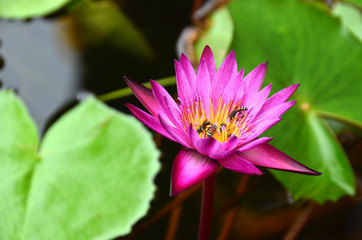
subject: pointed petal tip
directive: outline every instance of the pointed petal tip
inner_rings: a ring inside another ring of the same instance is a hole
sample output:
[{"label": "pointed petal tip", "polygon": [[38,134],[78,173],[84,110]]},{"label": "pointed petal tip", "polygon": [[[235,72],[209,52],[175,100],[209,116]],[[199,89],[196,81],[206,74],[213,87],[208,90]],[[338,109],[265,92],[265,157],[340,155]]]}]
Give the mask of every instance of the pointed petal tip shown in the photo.
[{"label": "pointed petal tip", "polygon": [[231,59],[228,61],[232,60],[236,62],[236,58],[234,49],[232,49],[226,57],[224,61],[225,61],[229,59]]},{"label": "pointed petal tip", "polygon": [[[176,59],[174,59],[174,66],[176,70],[176,71],[181,67],[181,63]],[[183,58],[181,58],[180,61],[183,61],[181,59]]]},{"label": "pointed petal tip", "polygon": [[125,103],[125,106],[129,109],[135,107],[134,105],[129,103]]},{"label": "pointed petal tip", "polygon": [[181,54],[179,60],[180,63],[189,62],[190,61],[186,54],[182,53]]},{"label": "pointed petal tip", "polygon": [[135,85],[143,85],[137,81],[130,78],[126,76],[123,76],[123,79],[127,84],[128,85],[130,86],[130,84],[134,86]]},{"label": "pointed petal tip", "polygon": [[317,176],[322,175],[322,172],[319,172],[308,167],[302,164],[300,165],[303,165],[304,169],[299,171],[290,171],[293,172],[298,173],[306,175]]},{"label": "pointed petal tip", "polygon": [[265,88],[269,90],[270,91],[272,87],[272,83],[271,83],[269,84],[265,87]]},{"label": "pointed petal tip", "polygon": [[268,168],[290,172],[308,175],[321,175],[322,173],[316,171],[304,165],[297,161],[278,149],[267,143],[265,143],[249,150],[244,152],[239,153],[239,156],[250,162],[255,165]]},{"label": "pointed petal tip", "polygon": [[205,53],[212,53],[211,47],[209,45],[205,45],[204,50],[203,48],[202,56],[205,56]]},{"label": "pointed petal tip", "polygon": [[266,71],[268,67],[269,63],[268,61],[261,63],[254,69],[259,69],[263,71]]},{"label": "pointed petal tip", "polygon": [[[291,100],[290,102],[289,100],[290,107],[294,106],[295,105],[297,101],[295,100]],[[288,109],[289,109],[289,108],[288,107]]]},{"label": "pointed petal tip", "polygon": [[301,83],[298,83],[296,84],[291,85],[285,89],[290,89],[290,95],[291,95],[299,88],[300,84]]},{"label": "pointed petal tip", "polygon": [[129,87],[130,83],[134,82],[135,81],[131,79],[126,76],[123,76],[123,79]]},{"label": "pointed petal tip", "polygon": [[304,165],[302,166],[306,169],[302,170],[293,170],[280,168],[274,167],[267,167],[269,168],[280,171],[295,173],[300,174],[312,176],[317,176],[322,175],[322,172],[319,172],[307,167]]},{"label": "pointed petal tip", "polygon": [[155,94],[154,91],[156,88],[161,87],[162,87],[158,82],[152,79],[149,79],[151,87],[151,89],[153,93],[154,94]]},{"label": "pointed petal tip", "polygon": [[312,175],[317,176],[324,174],[321,172],[320,172],[310,169],[312,170],[312,173],[308,175]]}]

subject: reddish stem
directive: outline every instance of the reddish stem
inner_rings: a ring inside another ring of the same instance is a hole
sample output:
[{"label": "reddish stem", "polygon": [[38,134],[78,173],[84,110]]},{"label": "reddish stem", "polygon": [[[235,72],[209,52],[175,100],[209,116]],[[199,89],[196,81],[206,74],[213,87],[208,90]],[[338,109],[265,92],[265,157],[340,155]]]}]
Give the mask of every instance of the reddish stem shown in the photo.
[{"label": "reddish stem", "polygon": [[182,207],[182,205],[178,205],[180,206],[175,207],[172,212],[170,218],[170,220],[168,230],[166,235],[165,240],[171,240],[175,239],[175,237],[178,227],[178,225],[181,213]]},{"label": "reddish stem", "polygon": [[137,227],[136,228],[133,232],[134,236],[140,233],[145,229],[146,229],[156,222],[165,215],[171,211],[176,207],[180,205],[191,196],[194,194],[201,188],[202,184],[200,183],[195,186],[181,193],[169,203],[161,209],[155,214],[142,224]]},{"label": "reddish stem", "polygon": [[301,231],[309,219],[313,211],[315,206],[314,202],[309,202],[308,206],[305,208],[295,220],[291,227],[287,233],[284,238],[284,240],[292,240],[296,239],[298,235]]},{"label": "reddish stem", "polygon": [[[226,240],[228,237],[232,226],[237,216],[239,208],[240,207],[236,206],[235,207],[229,210],[226,217],[221,231],[219,235],[218,240]],[[249,180],[250,175],[242,175],[241,179],[237,188],[236,195],[237,198],[240,198],[245,193],[247,184]]]},{"label": "reddish stem", "polygon": [[210,239],[210,234],[212,218],[212,213],[214,198],[215,175],[215,174],[213,174],[204,181],[203,190],[202,203],[202,207],[200,217],[198,240],[206,240]]}]

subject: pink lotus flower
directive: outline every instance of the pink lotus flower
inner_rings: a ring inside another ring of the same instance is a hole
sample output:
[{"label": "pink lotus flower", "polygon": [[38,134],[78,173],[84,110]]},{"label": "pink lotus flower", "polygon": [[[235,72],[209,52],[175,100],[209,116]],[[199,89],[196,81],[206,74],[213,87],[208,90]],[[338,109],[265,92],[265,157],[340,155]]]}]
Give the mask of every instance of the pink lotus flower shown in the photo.
[{"label": "pink lotus flower", "polygon": [[151,90],[132,80],[124,78],[128,85],[136,96],[151,114],[145,112],[130,104],[126,104],[132,114],[148,127],[168,138],[185,146],[178,154],[173,164],[171,182],[171,195],[175,195],[184,190],[204,180],[213,174],[220,165],[237,173],[259,175],[263,173],[255,166],[259,166],[311,175],[321,174],[303,165],[267,143],[273,138],[266,137],[257,138],[269,128],[281,120],[281,115],[296,103],[296,101],[286,101],[298,87],[298,83],[282,90],[268,98],[271,88],[271,83],[260,91],[267,69],[267,63],[261,64],[244,77],[244,68],[238,72],[234,51],[228,55],[218,70],[216,70],[213,55],[211,50],[207,45],[202,54],[196,75],[190,62],[185,55],[181,55],[180,61],[175,60],[176,77],[179,103],[175,102],[165,89],[155,81],[151,80]]}]

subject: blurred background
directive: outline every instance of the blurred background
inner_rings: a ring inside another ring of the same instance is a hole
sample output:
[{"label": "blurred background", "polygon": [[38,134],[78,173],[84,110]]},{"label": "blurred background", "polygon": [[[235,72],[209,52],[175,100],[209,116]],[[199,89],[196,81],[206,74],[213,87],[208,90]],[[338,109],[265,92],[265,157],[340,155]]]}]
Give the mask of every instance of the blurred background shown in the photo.
[{"label": "blurred background", "polygon": [[[196,66],[200,53],[205,45],[211,45],[218,65],[231,49],[235,49],[239,69],[246,66],[246,73],[267,59],[270,65],[266,84],[272,80],[274,92],[294,83],[302,83],[295,98],[308,109],[297,105],[289,120],[300,119],[294,123],[295,131],[290,128],[287,115],[279,128],[270,133],[281,141],[277,146],[298,160],[323,173],[323,180],[304,178],[299,179],[262,169],[264,173],[261,177],[244,176],[222,169],[217,177],[212,239],[362,239],[362,199],[361,194],[362,152],[361,80],[362,62],[361,46],[362,34],[361,1],[300,1],[294,0],[272,1],[217,1],[189,0],[179,1],[113,0],[66,1],[58,6],[36,13],[8,13],[5,2],[0,4],[0,13],[3,18],[0,22],[0,79],[2,88],[14,89],[26,104],[37,125],[41,136],[63,114],[89,95],[99,96],[106,104],[119,111],[129,114],[124,104],[129,102],[141,108],[141,105],[132,94],[117,95],[117,90],[127,87],[122,78],[126,76],[141,82],[146,82],[150,79],[166,79],[166,88],[176,99],[173,62],[183,51]],[[155,179],[157,190],[147,215],[134,225],[130,234],[116,239],[196,239],[201,197],[201,186],[196,186],[174,198],[169,196],[170,175],[172,164],[180,146],[154,133],[154,140],[161,153],[161,169]],[[310,108],[316,115],[310,115]],[[115,91],[115,95],[106,95]]]}]

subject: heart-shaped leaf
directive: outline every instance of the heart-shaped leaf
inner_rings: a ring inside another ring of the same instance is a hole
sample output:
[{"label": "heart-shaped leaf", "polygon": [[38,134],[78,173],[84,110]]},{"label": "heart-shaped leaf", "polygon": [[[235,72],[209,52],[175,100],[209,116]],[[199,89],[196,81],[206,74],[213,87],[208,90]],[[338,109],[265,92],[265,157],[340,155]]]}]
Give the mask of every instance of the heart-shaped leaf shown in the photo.
[{"label": "heart-shaped leaf", "polygon": [[270,64],[266,80],[266,84],[272,81],[274,92],[294,83],[302,83],[297,92],[292,98],[297,99],[298,103],[293,110],[286,113],[282,122],[273,127],[265,134],[276,137],[272,144],[299,161],[316,170],[323,172],[322,176],[315,177],[303,176],[291,173],[273,172],[278,179],[290,189],[296,198],[311,198],[321,203],[328,200],[335,200],[345,194],[354,194],[355,183],[352,170],[342,149],[333,134],[320,116],[327,116],[362,126],[362,112],[358,103],[362,102],[362,83],[359,79],[362,74],[361,62],[362,56],[362,49],[359,42],[341,27],[341,23],[323,10],[307,3],[293,0],[272,1],[268,0],[245,0],[232,2],[229,7],[235,26],[235,33],[232,46],[236,53],[239,66],[244,66],[249,71],[260,63],[268,60]]},{"label": "heart-shaped leaf", "polygon": [[36,129],[23,104],[11,92],[3,91],[0,95],[0,130],[1,134],[0,151],[0,190],[1,198],[0,211],[3,221],[0,221],[0,239],[76,239],[109,239],[128,233],[135,222],[146,213],[155,189],[153,179],[159,168],[158,158],[159,154],[154,145],[151,136],[138,121],[131,117],[112,110],[93,98],[88,98],[56,122],[48,131],[37,154],[38,144]]}]

